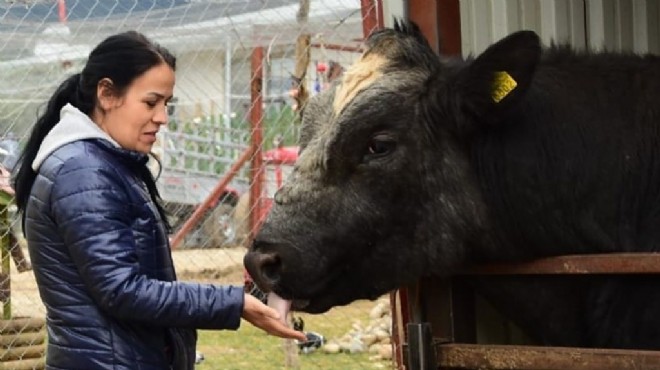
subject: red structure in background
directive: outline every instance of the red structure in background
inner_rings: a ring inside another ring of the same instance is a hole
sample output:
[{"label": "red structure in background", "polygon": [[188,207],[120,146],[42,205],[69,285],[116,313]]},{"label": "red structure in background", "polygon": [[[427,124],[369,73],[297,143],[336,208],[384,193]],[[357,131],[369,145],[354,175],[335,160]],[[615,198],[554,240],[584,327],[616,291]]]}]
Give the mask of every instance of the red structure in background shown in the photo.
[{"label": "red structure in background", "polygon": [[[253,155],[250,164],[250,183],[249,210],[261,210],[261,198],[263,182],[263,159],[262,155],[263,131],[263,120],[264,116],[263,107],[263,97],[262,93],[263,83],[263,79],[264,47],[258,46],[253,49],[251,60],[251,105],[249,111],[249,117],[252,129],[251,142],[252,151]],[[260,216],[260,212],[250,212],[250,238],[252,239],[256,230],[255,225],[259,225]]]},{"label": "red structure in background", "polygon": [[365,39],[374,31],[383,27],[383,15],[382,0],[361,0],[361,11],[363,27],[363,36]]},{"label": "red structure in background", "polygon": [[[278,146],[277,148],[266,151],[263,156],[263,183],[261,184],[262,194],[260,195],[257,208],[251,208],[251,218],[250,229],[250,235],[253,236],[258,230],[261,224],[265,219],[272,206],[274,195],[278,189],[282,186],[285,179],[291,172],[295,163],[298,158],[299,146]],[[244,284],[246,291],[265,301],[265,294],[257,288],[246,270],[244,270]]]},{"label": "red structure in background", "polygon": [[[281,171],[283,165],[295,162],[291,153],[295,152],[297,158],[297,148],[278,148],[272,158],[265,157],[262,151],[263,133],[263,98],[262,94],[263,80],[263,70],[264,48],[260,45],[253,49],[251,60],[251,103],[248,115],[251,124],[252,136],[250,147],[242,155],[226,175],[222,178],[206,200],[200,204],[181,229],[172,238],[172,248],[176,249],[186,236],[202,218],[203,214],[218,201],[219,194],[226,190],[226,186],[246,162],[250,160],[250,190],[249,209],[253,210],[250,214],[249,229],[252,238],[260,223],[264,218],[270,207],[272,200],[262,198],[264,182],[265,162],[275,165],[275,173],[280,173],[280,182],[284,177]],[[361,0],[361,8],[363,19],[363,34],[365,38],[374,30],[383,27],[383,17],[382,0]],[[326,48],[348,51],[360,52],[361,48],[338,45],[322,45]],[[64,0],[58,0],[60,21],[66,22],[66,8]]]},{"label": "red structure in background", "polygon": [[170,243],[172,249],[176,249],[183,242],[184,238],[202,219],[207,211],[215,206],[223,194],[232,190],[228,189],[228,185],[231,181],[238,173],[240,169],[248,160],[252,155],[252,148],[247,148],[222,178],[206,199],[200,204],[196,208],[193,213],[185,222],[179,230],[171,239]]},{"label": "red structure in background", "polygon": [[251,225],[251,230],[257,230],[265,218],[272,205],[274,194],[282,185],[286,177],[292,170],[295,163],[298,158],[299,146],[280,146],[264,153],[263,157],[264,173],[263,191],[259,205],[259,208],[255,208],[253,213],[258,215],[256,224]]},{"label": "red structure in background", "polygon": [[60,23],[65,24],[67,21],[67,13],[65,0],[59,0],[57,1],[58,5],[58,18]]}]

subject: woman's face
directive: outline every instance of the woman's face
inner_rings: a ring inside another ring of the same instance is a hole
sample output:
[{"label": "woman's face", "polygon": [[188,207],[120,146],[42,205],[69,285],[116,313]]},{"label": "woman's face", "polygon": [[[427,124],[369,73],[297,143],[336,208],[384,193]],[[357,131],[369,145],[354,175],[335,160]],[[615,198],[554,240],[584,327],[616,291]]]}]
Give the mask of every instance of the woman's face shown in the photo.
[{"label": "woman's face", "polygon": [[144,153],[149,153],[156,139],[156,135],[162,125],[168,122],[167,104],[172,97],[175,81],[175,73],[165,62],[153,67],[137,78],[130,84],[123,95],[119,96],[113,91],[110,80],[102,80],[97,89],[97,96],[99,103],[100,111],[95,112],[92,118],[99,126],[103,130],[123,148]]}]

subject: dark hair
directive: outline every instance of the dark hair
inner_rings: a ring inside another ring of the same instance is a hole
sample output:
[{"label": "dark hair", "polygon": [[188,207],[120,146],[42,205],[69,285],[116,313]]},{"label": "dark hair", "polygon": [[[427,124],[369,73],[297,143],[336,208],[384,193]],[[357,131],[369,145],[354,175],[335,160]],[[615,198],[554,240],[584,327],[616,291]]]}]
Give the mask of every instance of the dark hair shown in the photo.
[{"label": "dark hair", "polygon": [[[59,121],[60,110],[68,103],[90,116],[97,104],[97,88],[99,81],[105,78],[111,79],[115,93],[122,95],[132,82],[151,68],[164,63],[175,69],[176,59],[168,50],[152,42],[142,34],[135,31],[128,31],[111,36],[105,39],[92,50],[82,71],[67,78],[57,89],[48,102],[45,110],[39,117],[19,158],[19,166],[14,178],[14,187],[16,194],[16,203],[19,210],[24,213],[36,175],[31,166],[45,137]],[[154,180],[149,171],[142,171],[140,175],[148,188],[151,196],[168,227],[166,214],[160,202],[160,198]]]}]

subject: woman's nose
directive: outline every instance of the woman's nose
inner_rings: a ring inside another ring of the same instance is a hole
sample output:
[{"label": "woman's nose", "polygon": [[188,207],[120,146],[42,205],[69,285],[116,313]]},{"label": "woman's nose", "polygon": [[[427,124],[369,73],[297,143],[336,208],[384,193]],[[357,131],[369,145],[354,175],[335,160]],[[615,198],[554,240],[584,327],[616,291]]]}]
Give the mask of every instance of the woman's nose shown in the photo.
[{"label": "woman's nose", "polygon": [[163,105],[158,107],[153,118],[154,122],[158,123],[159,124],[166,124],[168,121],[168,117],[167,106]]}]

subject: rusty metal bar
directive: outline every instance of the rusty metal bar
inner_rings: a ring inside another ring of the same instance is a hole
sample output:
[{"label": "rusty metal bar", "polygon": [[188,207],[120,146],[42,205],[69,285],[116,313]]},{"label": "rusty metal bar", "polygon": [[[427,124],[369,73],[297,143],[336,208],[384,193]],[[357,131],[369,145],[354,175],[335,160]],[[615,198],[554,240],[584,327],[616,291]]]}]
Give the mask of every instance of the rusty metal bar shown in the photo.
[{"label": "rusty metal bar", "polygon": [[632,350],[575,348],[555,347],[521,346],[466,344],[438,344],[436,348],[438,364],[440,368],[460,369],[524,369],[547,370],[567,369],[580,370],[619,370],[660,369],[660,352],[654,351]]},{"label": "rusty metal bar", "polygon": [[177,232],[171,240],[171,249],[176,249],[186,236],[202,218],[204,214],[211,206],[211,204],[215,203],[225,190],[230,181],[231,181],[252,154],[252,148],[247,148],[241,155],[238,160],[234,163],[216,186],[202,203],[198,205],[193,213],[186,221],[181,228]]},{"label": "rusty metal bar", "polygon": [[264,52],[263,47],[259,46],[253,49],[251,60],[251,104],[249,114],[252,132],[251,139],[251,144],[253,151],[253,155],[251,159],[250,174],[250,194],[249,198],[250,220],[250,239],[253,238],[259,226],[263,211],[261,198],[263,193],[264,169],[262,149],[263,139],[263,98],[262,94],[263,80],[263,58]]},{"label": "rusty metal bar", "polygon": [[437,13],[438,15],[438,0],[418,0],[408,2],[408,7],[407,12],[409,19],[417,24],[429,43],[432,49],[437,53],[439,52],[439,29]]},{"label": "rusty metal bar", "polygon": [[377,11],[377,15],[378,23],[377,21],[378,29],[380,29],[384,28],[384,18],[383,5],[383,1],[381,0],[376,0]]},{"label": "rusty metal bar", "polygon": [[408,10],[409,19],[417,23],[433,50],[437,53],[449,55],[461,55],[460,7],[459,0],[418,0],[408,2]]},{"label": "rusty metal bar", "polygon": [[392,359],[396,369],[396,364],[406,364],[404,355],[403,344],[401,341],[404,337],[404,333],[403,328],[405,327],[404,323],[410,321],[403,318],[408,316],[403,313],[404,307],[400,302],[399,295],[405,294],[406,290],[394,290],[389,293],[390,308],[392,320],[391,336],[393,351]]},{"label": "rusty metal bar", "polygon": [[551,274],[660,274],[660,253],[610,253],[608,254],[580,255],[569,255],[539,259],[528,262],[512,264],[493,264],[477,266],[466,270],[463,274],[494,275],[528,275]]},{"label": "rusty metal bar", "polygon": [[374,30],[378,29],[382,22],[381,20],[379,23],[378,14],[378,10],[376,4],[376,0],[361,0],[361,11],[363,27],[363,37],[366,39]]},{"label": "rusty metal bar", "polygon": [[462,53],[462,48],[460,16],[460,7],[459,0],[438,0],[437,5],[437,23],[439,38],[439,53],[445,55],[455,55],[460,56]]}]

